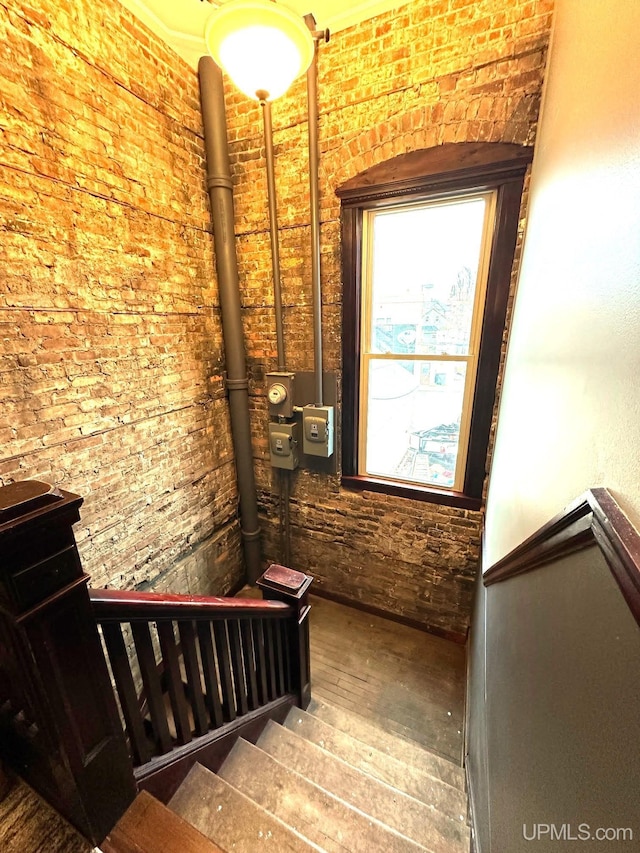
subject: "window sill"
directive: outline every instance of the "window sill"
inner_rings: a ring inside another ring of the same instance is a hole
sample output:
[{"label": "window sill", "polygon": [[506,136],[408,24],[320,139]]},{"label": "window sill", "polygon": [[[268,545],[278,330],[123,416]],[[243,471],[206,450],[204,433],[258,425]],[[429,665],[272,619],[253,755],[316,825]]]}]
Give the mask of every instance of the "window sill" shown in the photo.
[{"label": "window sill", "polygon": [[377,492],[420,501],[472,510],[480,510],[483,505],[482,499],[468,496],[460,492],[435,489],[423,486],[400,483],[358,475],[344,475],[341,479],[341,485],[348,489],[363,491]]}]

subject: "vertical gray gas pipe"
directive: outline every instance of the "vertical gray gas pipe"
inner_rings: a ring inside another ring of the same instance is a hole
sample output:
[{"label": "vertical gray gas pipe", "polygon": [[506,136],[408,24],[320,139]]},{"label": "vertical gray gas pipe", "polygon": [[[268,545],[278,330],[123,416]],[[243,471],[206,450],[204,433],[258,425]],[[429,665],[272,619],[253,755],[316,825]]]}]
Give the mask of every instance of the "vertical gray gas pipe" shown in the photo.
[{"label": "vertical gray gas pipe", "polygon": [[233,187],[230,171],[222,75],[221,71],[211,57],[201,57],[198,66],[201,106],[204,129],[208,187],[212,213],[216,263],[225,349],[230,415],[238,484],[241,528],[248,582],[253,585],[262,572],[256,488],[254,475],[249,412],[248,386],[234,230]]}]

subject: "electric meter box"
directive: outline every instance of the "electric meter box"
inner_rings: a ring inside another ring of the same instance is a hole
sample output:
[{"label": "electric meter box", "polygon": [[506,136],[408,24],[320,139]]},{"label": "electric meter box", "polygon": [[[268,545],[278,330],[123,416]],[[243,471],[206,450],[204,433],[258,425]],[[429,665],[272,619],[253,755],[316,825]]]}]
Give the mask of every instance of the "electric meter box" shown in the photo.
[{"label": "electric meter box", "polygon": [[273,372],[266,375],[267,385],[267,394],[269,413],[270,417],[278,417],[291,418],[294,414],[293,408],[294,404],[294,384],[295,374],[284,372]]},{"label": "electric meter box", "polygon": [[305,454],[327,458],[333,455],[334,449],[334,431],[333,422],[335,409],[331,406],[304,406],[302,413],[303,441],[303,450]]},{"label": "electric meter box", "polygon": [[292,423],[275,423],[269,423],[269,438],[270,460],[273,467],[284,468],[284,469],[293,470],[297,468],[299,463],[298,438],[298,424],[294,422]]}]

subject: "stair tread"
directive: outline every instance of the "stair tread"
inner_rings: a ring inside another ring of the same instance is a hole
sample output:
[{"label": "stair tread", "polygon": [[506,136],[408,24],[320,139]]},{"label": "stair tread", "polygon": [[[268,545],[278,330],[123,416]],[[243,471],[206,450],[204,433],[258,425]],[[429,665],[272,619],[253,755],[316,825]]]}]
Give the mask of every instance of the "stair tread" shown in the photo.
[{"label": "stair tread", "polygon": [[258,847],[278,853],[302,853],[320,849],[309,843],[280,820],[218,776],[199,764],[195,764],[169,803],[169,807],[203,834],[224,848],[235,853],[254,853]]},{"label": "stair tread", "polygon": [[313,700],[307,709],[309,714],[368,746],[394,758],[408,767],[421,770],[438,779],[463,791],[466,787],[463,769],[453,762],[430,751],[420,744],[395,733],[390,732],[357,714],[318,700]]},{"label": "stair tread", "polygon": [[360,811],[293,770],[289,769],[258,747],[239,738],[218,773],[221,777],[289,825],[306,838],[315,843],[328,853],[371,853],[378,850],[388,853],[412,853],[426,848]]},{"label": "stair tread", "polygon": [[425,768],[410,766],[373,746],[364,742],[320,719],[297,708],[292,708],[283,724],[285,728],[326,750],[340,759],[375,778],[423,802],[433,806],[455,819],[466,812],[466,796],[463,791],[438,776],[439,765],[433,765]]},{"label": "stair tread", "polygon": [[207,838],[181,817],[145,791],[141,791],[129,808],[111,831],[101,846],[103,853],[156,853],[159,849],[165,853],[226,853],[222,849]]},{"label": "stair tread", "polygon": [[[428,849],[445,853],[459,853],[469,846],[469,833],[465,824],[466,806],[459,804],[456,818],[397,789],[351,765],[317,745],[276,723],[269,722],[256,745],[283,765],[351,805]],[[462,794],[456,789],[446,786],[451,794],[459,800]]]}]

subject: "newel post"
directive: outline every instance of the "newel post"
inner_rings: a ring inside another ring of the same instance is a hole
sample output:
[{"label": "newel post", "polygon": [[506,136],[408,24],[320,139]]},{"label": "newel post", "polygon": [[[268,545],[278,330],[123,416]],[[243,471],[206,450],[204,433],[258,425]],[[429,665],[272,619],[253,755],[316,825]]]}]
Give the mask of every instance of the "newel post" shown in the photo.
[{"label": "newel post", "polygon": [[293,683],[292,687],[297,696],[299,708],[306,709],[311,699],[310,682],[309,614],[310,608],[308,601],[309,588],[314,578],[310,576],[274,563],[266,571],[257,582],[257,586],[262,590],[264,599],[282,601],[295,607],[295,614],[290,623],[288,634],[289,647],[291,652],[291,664]]},{"label": "newel post", "polygon": [[100,843],[136,795],[133,771],[87,589],[88,576],[83,573],[72,527],[79,519],[81,497],[37,481],[22,481],[0,488],[0,752],[5,760],[86,837],[95,844]]}]

